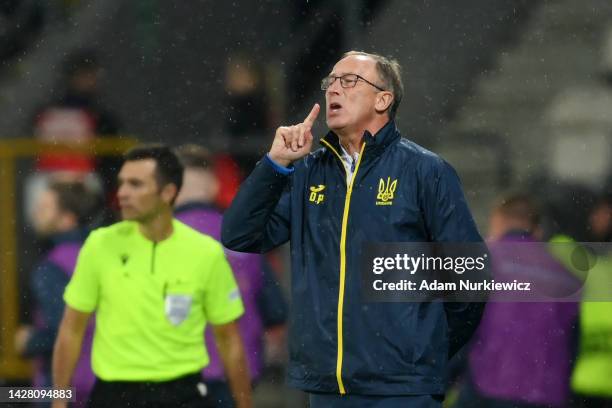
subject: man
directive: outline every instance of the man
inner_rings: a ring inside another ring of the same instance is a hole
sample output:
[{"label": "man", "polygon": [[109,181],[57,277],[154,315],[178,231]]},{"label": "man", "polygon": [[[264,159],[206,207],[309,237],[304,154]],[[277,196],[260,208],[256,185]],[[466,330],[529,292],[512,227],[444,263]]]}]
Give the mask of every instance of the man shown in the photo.
[{"label": "man", "polygon": [[244,312],[238,289],[220,244],[172,218],[172,205],[182,185],[183,168],[175,154],[165,146],[152,145],[135,148],[127,152],[119,176],[118,198],[124,221],[92,232],[81,250],[75,272],[64,294],[66,306],[53,356],[53,377],[56,388],[69,386],[81,345],[83,333],[91,313],[96,312],[96,327],[93,344],[92,367],[97,378],[91,397],[90,407],[201,407],[207,390],[200,382],[200,372],[209,361],[202,339],[206,323],[213,324],[217,342],[238,407],[250,407],[250,387],[244,352],[235,320]]},{"label": "man", "polygon": [[589,216],[589,230],[591,234],[591,242],[612,242],[612,194],[604,194],[597,201]]},{"label": "man", "polygon": [[608,194],[599,197],[588,218],[592,242],[600,242],[596,261],[588,271],[588,277],[582,297],[587,299],[580,304],[579,333],[577,356],[571,380],[571,386],[576,396],[576,406],[587,408],[599,407],[604,408],[612,408],[612,378],[610,374],[612,369],[612,302],[608,301],[612,280],[610,272],[612,268],[612,252],[609,245],[603,244],[612,242],[612,197]]},{"label": "man", "polygon": [[[31,286],[35,301],[34,327],[24,326],[19,329],[15,337],[16,350],[25,357],[34,358],[36,362],[36,369],[33,385],[41,387],[51,386],[51,360],[53,345],[62,316],[63,308],[62,294],[73,272],[79,250],[88,233],[86,229],[99,205],[100,199],[81,183],[70,183],[52,182],[39,197],[34,214],[33,225],[38,236],[46,241],[50,242],[50,246],[43,259],[36,267],[31,277]],[[73,385],[78,396],[76,406],[83,406],[94,381],[89,362],[93,325],[86,329],[84,345],[75,369],[76,375]]]},{"label": "man", "polygon": [[291,240],[292,306],[288,383],[309,393],[312,407],[379,406],[439,407],[444,393],[443,380],[447,359],[469,339],[480,318],[483,304],[403,303],[366,303],[362,301],[360,263],[364,242],[440,241],[453,242],[481,242],[454,170],[436,155],[401,137],[393,121],[402,97],[403,89],[398,63],[372,53],[348,52],[321,83],[326,99],[327,126],[332,130],[321,140],[322,148],[310,154],[313,141],[311,129],[320,109],[316,104],[304,122],[294,126],[278,128],[271,149],[245,182],[224,218],[221,240],[227,248],[240,251],[264,252]]},{"label": "man", "polygon": [[[578,304],[570,302],[524,302],[492,301],[486,306],[481,323],[469,348],[468,365],[468,377],[456,407],[508,408],[513,407],[568,407],[570,396],[570,376],[573,357],[574,329],[578,313]],[[541,234],[539,208],[529,195],[522,193],[512,193],[501,198],[493,210],[490,219],[491,250],[493,279],[506,282],[527,277],[534,287],[543,288],[550,294],[571,294],[580,287],[578,280],[550,254],[547,246],[538,243]]]},{"label": "man", "polygon": [[[282,333],[286,318],[286,302],[273,273],[261,255],[239,253],[227,250],[226,254],[237,281],[245,307],[245,315],[240,319],[239,330],[247,352],[247,359],[251,382],[255,383],[262,374],[264,353],[263,344],[264,330],[272,329],[274,333]],[[205,149],[196,145],[186,145],[178,149],[178,155],[185,169],[183,185],[175,203],[175,218],[195,229],[216,239],[220,239],[222,214],[214,206],[216,195],[219,190],[219,184],[211,167],[211,157]],[[204,369],[203,374],[209,394],[217,407],[230,408],[234,405],[214,339],[212,331],[206,329],[206,345],[211,363]]]},{"label": "man", "polygon": [[[100,98],[99,80],[102,70],[99,59],[94,50],[83,49],[70,54],[64,62],[64,74],[62,80],[60,96],[39,108],[34,116],[31,131],[38,140],[50,143],[84,143],[91,142],[98,138],[117,134],[120,128],[119,121],[115,115],[105,108]],[[85,181],[89,187],[104,191],[107,200],[111,201],[115,188],[115,180],[120,162],[119,158],[111,157],[96,158],[93,154],[80,152],[47,152],[39,155],[36,159],[36,171],[26,181],[25,192],[26,215],[31,219],[32,204],[36,201],[37,194],[42,191],[48,178],[61,176],[64,180],[73,180]]]}]

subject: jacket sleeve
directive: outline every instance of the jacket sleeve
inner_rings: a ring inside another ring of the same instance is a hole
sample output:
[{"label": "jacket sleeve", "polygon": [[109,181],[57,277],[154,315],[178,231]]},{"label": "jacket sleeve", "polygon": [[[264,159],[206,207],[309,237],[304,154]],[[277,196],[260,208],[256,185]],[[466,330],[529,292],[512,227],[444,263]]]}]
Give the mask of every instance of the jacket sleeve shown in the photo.
[{"label": "jacket sleeve", "polygon": [[431,242],[483,242],[477,229],[463,193],[460,181],[454,169],[447,163],[441,159],[437,159],[424,173],[422,184],[424,189],[423,196],[423,211],[425,215],[425,221]]},{"label": "jacket sleeve", "polygon": [[25,347],[24,356],[28,357],[41,356],[46,356],[51,355],[57,332],[64,310],[64,303],[62,297],[64,289],[68,282],[68,276],[57,266],[50,262],[44,262],[37,267],[32,276],[31,286],[36,300],[42,321],[42,325],[34,330]]},{"label": "jacket sleeve", "polygon": [[224,214],[222,226],[221,240],[224,246],[232,250],[243,252],[264,253],[288,241],[290,236],[290,181],[291,175],[285,175],[275,170],[268,160],[263,159],[259,162],[251,174],[242,185],[228,210]]},{"label": "jacket sleeve", "polygon": [[[423,210],[426,225],[431,241],[455,243],[467,242],[482,243],[483,251],[488,252],[478,231],[464,196],[459,178],[453,168],[443,160],[438,158],[427,170],[426,175],[422,181],[424,187],[423,198]],[[445,310],[447,319],[449,338],[449,358],[456,354],[470,339],[476,330],[484,311],[485,303],[481,302],[445,302]]]},{"label": "jacket sleeve", "polygon": [[275,273],[266,259],[262,257],[261,266],[263,278],[263,283],[256,300],[258,310],[260,314],[264,327],[267,328],[285,324],[288,316],[288,306],[283,292],[279,282],[276,278]]}]

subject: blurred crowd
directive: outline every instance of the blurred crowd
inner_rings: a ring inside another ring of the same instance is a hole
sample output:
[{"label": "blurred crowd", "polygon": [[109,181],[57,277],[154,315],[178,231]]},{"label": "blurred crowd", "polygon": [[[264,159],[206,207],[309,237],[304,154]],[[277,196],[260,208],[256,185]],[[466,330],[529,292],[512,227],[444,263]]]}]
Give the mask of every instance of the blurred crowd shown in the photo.
[{"label": "blurred crowd", "polygon": [[[25,177],[22,189],[24,230],[34,238],[22,253],[32,252],[38,254],[36,261],[22,255],[20,265],[33,265],[23,272],[20,298],[28,300],[22,303],[22,324],[14,335],[15,350],[23,357],[34,361],[35,369],[31,384],[37,386],[51,386],[51,359],[54,343],[64,308],[63,292],[71,277],[80,248],[91,230],[120,220],[117,198],[117,174],[122,163],[121,158],[66,150],[59,152],[44,152],[36,157],[31,172]],[[266,376],[278,382],[286,356],[285,333],[288,306],[286,296],[287,275],[284,266],[282,251],[271,252],[264,256],[239,253],[227,250],[226,255],[240,288],[246,312],[239,325],[248,356],[249,370],[254,385]],[[32,116],[31,132],[36,139],[50,144],[65,143],[90,143],[98,138],[112,138],[120,135],[122,126],[118,115],[106,108],[99,95],[100,62],[95,52],[87,49],[77,51],[65,59],[63,80],[57,98],[38,108]],[[193,144],[174,147],[185,168],[183,187],[175,203],[175,217],[195,229],[220,240],[222,210],[230,204],[248,168],[257,159],[247,154],[231,155],[225,152],[213,153],[208,148]],[[262,70],[244,55],[228,61],[225,133],[235,140],[255,134],[261,134],[270,127],[274,119],[267,106]],[[222,406],[233,406],[221,363],[210,329],[204,334],[211,361],[203,373],[209,391]],[[94,330],[91,326],[86,335],[82,355],[77,367],[74,384],[79,394],[86,395],[93,385],[94,377],[90,367],[91,341]]]},{"label": "blurred crowd", "polygon": [[[612,302],[539,302],[529,303],[489,302],[475,338],[453,361],[446,406],[458,407],[612,407]],[[35,362],[34,385],[49,385],[52,348],[64,307],[62,295],[72,273],[79,249],[90,230],[118,220],[116,200],[116,175],[121,162],[118,158],[101,158],[89,154],[69,152],[40,155],[24,185],[24,221],[35,234],[40,256],[28,275],[28,286],[21,289],[32,294],[24,319],[14,339],[16,349],[22,356]],[[248,355],[253,384],[264,384],[270,377],[278,378],[286,358],[285,336],[288,302],[286,298],[289,272],[282,249],[263,256],[226,252],[242,293],[247,312],[239,324]],[[537,192],[515,192],[504,195],[492,205],[488,233],[494,274],[503,274],[505,260],[514,259],[500,244],[511,242],[610,242],[612,238],[612,195],[603,194],[587,208],[588,218],[575,220],[569,227],[547,203],[547,197]],[[34,136],[48,142],[80,142],[121,134],[122,128],[118,115],[105,107],[98,95],[99,62],[94,51],[86,50],[67,57],[64,73],[64,89],[60,97],[39,108],[31,121]],[[242,153],[235,156],[193,144],[175,147],[185,167],[184,184],[175,206],[176,218],[198,230],[219,239],[222,211],[227,208],[245,175],[259,157]],[[271,108],[266,92],[264,71],[245,56],[237,56],[228,61],[226,76],[226,115],[223,125],[228,136],[237,140],[255,132],[265,134],[277,125],[280,114]],[[526,267],[536,265],[556,282],[582,281],[579,272],[566,255],[542,247],[523,260]],[[223,402],[220,406],[232,406],[231,398],[213,342],[208,332],[205,340],[211,353],[211,363],[202,373],[210,390]],[[86,393],[93,381],[89,360],[92,327],[89,327],[74,386]],[[612,268],[612,253],[601,253],[595,268]],[[576,230],[587,231],[589,237],[575,236]]]},{"label": "blurred crowd", "polygon": [[[455,386],[450,405],[460,407],[612,407],[612,302],[607,299],[577,302],[555,300],[550,302],[496,302],[494,296],[488,303],[478,329],[470,344],[453,363],[452,382]],[[501,197],[491,210],[488,233],[488,245],[491,253],[493,278],[500,281],[518,277],[507,272],[517,270],[535,281],[545,282],[548,292],[568,295],[580,287],[582,298],[593,299],[589,294],[598,287],[611,287],[612,252],[608,246],[602,245],[603,251],[597,254],[597,261],[583,268],[575,257],[582,244],[575,241],[564,221],[551,219],[551,213],[546,209],[544,196],[515,191]],[[610,242],[612,230],[612,196],[603,194],[590,209],[588,220],[583,220],[592,242]],[[597,276],[596,280],[587,278],[586,274]],[[549,245],[532,245],[542,241]],[[516,243],[528,245],[522,248]],[[548,226],[543,222],[548,217]]]}]

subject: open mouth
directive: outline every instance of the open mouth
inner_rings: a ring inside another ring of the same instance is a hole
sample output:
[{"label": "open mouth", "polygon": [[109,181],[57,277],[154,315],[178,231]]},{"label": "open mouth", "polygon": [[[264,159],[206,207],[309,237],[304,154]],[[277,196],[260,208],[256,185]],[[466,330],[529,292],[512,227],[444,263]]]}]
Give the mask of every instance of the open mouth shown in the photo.
[{"label": "open mouth", "polygon": [[342,108],[342,106],[338,103],[334,103],[336,102],[329,104],[329,108],[331,112],[336,112]]}]

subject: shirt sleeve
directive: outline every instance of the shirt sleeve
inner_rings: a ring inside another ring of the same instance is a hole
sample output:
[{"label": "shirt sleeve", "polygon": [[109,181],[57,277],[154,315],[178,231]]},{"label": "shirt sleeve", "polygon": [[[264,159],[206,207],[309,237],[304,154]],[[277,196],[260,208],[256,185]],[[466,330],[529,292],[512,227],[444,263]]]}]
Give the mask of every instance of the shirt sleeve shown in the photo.
[{"label": "shirt sleeve", "polygon": [[209,271],[209,275],[204,288],[204,312],[208,321],[212,324],[217,325],[225,324],[233,321],[240,317],[244,312],[244,308],[239,289],[232,271],[220,245],[216,259]]},{"label": "shirt sleeve", "polygon": [[64,300],[67,305],[76,310],[87,313],[91,313],[96,309],[98,302],[100,286],[99,281],[99,274],[97,268],[95,256],[96,251],[95,249],[96,245],[94,240],[94,236],[90,236],[84,244],[79,254],[73,275],[64,292]]},{"label": "shirt sleeve", "polygon": [[294,167],[285,167],[275,162],[268,154],[265,155],[265,160],[278,172],[283,175],[288,175],[292,173],[295,169]]}]

